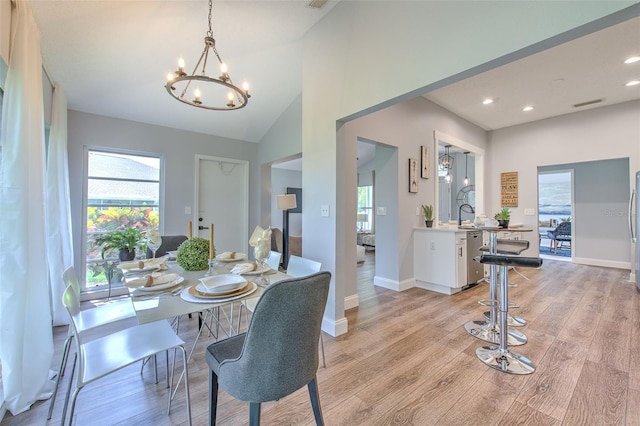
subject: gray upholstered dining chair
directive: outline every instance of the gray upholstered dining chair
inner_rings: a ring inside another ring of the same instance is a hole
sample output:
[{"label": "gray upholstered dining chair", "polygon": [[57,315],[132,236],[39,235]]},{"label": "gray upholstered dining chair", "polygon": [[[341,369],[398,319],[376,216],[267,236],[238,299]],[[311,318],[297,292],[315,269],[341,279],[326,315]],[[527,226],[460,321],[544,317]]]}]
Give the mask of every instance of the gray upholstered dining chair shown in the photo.
[{"label": "gray upholstered dining chair", "polygon": [[[182,243],[188,239],[188,237],[183,235],[161,235],[162,241],[160,246],[156,252],[156,257],[160,257],[164,256],[167,252],[177,250]],[[148,248],[146,254],[147,258],[151,258],[154,254]]]},{"label": "gray upholstered dining chair", "polygon": [[316,374],[319,362],[318,343],[323,315],[328,295],[331,273],[324,271],[309,276],[277,282],[268,287],[258,301],[247,332],[212,344],[206,349],[206,359],[210,369],[210,424],[215,426],[216,418],[218,386],[236,399],[250,402],[250,425],[259,425],[261,403],[280,399],[307,385],[316,423],[323,426],[323,421],[318,393]]}]

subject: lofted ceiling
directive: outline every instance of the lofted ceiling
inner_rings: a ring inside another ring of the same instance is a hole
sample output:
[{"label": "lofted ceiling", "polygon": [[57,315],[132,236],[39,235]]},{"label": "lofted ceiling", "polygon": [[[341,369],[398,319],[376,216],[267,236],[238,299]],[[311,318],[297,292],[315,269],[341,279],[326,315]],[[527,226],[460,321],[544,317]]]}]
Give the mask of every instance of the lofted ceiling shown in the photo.
[{"label": "lofted ceiling", "polygon": [[[41,29],[43,61],[50,77],[65,89],[69,109],[257,143],[302,90],[302,39],[305,33],[341,0],[330,0],[320,9],[308,7],[309,0],[268,0],[215,0],[213,4],[213,33],[221,57],[228,64],[231,77],[239,84],[245,79],[250,83],[252,96],[247,107],[237,111],[218,112],[195,108],[176,101],[167,94],[164,85],[167,72],[175,70],[178,57],[183,56],[189,71],[201,53],[207,26],[207,0],[99,1],[51,0],[27,0]],[[640,62],[625,66],[622,61],[633,54],[640,55],[640,18],[636,18],[425,94],[427,98],[488,131],[583,110],[640,98],[640,86],[624,87],[627,81],[640,78]],[[371,154],[371,146],[364,146],[357,154],[364,159]],[[577,108],[572,105],[602,98],[600,103]],[[480,102],[490,96],[496,101],[487,107]],[[535,106],[533,111],[524,114],[521,109],[528,104]]]}]

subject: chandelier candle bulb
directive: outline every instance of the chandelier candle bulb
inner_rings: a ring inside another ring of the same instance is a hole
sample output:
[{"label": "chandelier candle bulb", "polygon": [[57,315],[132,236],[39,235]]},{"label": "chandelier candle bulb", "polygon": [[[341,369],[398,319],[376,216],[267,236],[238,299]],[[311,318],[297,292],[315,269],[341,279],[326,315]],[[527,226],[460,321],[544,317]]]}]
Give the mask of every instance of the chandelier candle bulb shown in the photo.
[{"label": "chandelier candle bulb", "polygon": [[201,103],[201,93],[199,89],[195,89],[194,92],[194,103],[199,104]]}]

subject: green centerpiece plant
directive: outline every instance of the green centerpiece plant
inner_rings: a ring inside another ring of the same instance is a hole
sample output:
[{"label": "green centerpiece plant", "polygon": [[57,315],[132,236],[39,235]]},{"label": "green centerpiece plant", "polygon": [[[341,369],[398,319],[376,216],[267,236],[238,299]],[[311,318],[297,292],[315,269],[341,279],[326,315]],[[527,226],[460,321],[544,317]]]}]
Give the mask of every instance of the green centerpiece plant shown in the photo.
[{"label": "green centerpiece plant", "polygon": [[433,224],[433,206],[429,204],[425,204],[427,205],[422,205],[422,209],[425,220],[426,227],[431,228]]},{"label": "green centerpiece plant", "polygon": [[[177,264],[186,271],[199,271],[208,269],[209,251],[209,241],[199,237],[195,237],[183,242],[179,247],[177,251],[176,258]],[[215,255],[215,248],[214,250],[214,257]]]},{"label": "green centerpiece plant", "polygon": [[507,207],[502,207],[502,208],[499,212],[495,214],[494,218],[498,221],[500,227],[503,228],[508,228],[511,212],[509,208]]}]

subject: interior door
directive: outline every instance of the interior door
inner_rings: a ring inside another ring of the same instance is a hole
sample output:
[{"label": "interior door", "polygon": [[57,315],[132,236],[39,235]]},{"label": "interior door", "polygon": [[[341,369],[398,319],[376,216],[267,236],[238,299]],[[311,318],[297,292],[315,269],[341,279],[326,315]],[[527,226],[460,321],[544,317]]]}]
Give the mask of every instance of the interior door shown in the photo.
[{"label": "interior door", "polygon": [[227,251],[247,253],[248,243],[248,162],[215,157],[197,156],[196,160],[197,180],[198,186],[196,190],[196,216],[194,222],[194,235],[209,240],[209,225],[214,223],[214,240],[217,254]]}]

